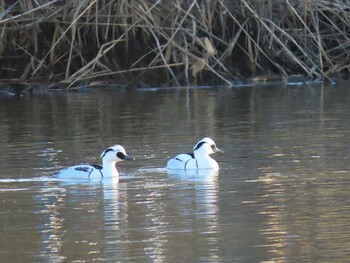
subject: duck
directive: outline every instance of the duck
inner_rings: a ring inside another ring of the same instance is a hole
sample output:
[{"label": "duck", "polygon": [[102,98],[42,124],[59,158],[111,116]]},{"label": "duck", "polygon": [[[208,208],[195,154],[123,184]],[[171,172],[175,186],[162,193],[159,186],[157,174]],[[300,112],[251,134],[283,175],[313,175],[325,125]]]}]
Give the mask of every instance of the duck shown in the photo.
[{"label": "duck", "polygon": [[197,142],[193,149],[193,153],[180,154],[168,160],[166,168],[169,170],[176,170],[180,169],[184,170],[201,169],[213,169],[218,170],[219,166],[217,162],[212,158],[211,159],[210,154],[214,153],[219,152],[223,153],[223,151],[218,148],[213,140],[209,137],[205,137]]},{"label": "duck", "polygon": [[110,147],[109,147],[103,151],[100,157],[102,160],[102,165],[96,164],[84,164],[76,165],[63,169],[53,176],[54,178],[63,179],[93,179],[112,178],[119,178],[119,174],[115,163],[128,160],[134,160],[134,158],[126,154],[126,151],[123,146],[119,145],[115,145]]}]

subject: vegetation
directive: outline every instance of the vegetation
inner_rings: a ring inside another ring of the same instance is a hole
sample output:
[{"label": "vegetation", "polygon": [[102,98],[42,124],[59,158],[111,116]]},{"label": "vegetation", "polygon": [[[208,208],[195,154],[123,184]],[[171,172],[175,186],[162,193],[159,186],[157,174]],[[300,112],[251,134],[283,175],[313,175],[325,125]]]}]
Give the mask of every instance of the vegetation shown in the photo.
[{"label": "vegetation", "polygon": [[127,85],[135,82],[153,85],[180,85],[207,84],[211,82],[229,84],[236,83],[247,77],[276,75],[285,78],[293,74],[300,74],[313,79],[326,79],[343,74],[347,75],[349,71],[350,27],[350,7],[347,0],[326,1],[310,0],[306,1],[288,0],[281,1],[265,0],[191,0],[159,1],[143,0],[69,0],[65,1],[53,0],[17,0],[5,1],[1,0],[0,5],[0,78],[4,81],[58,82],[65,83],[69,86],[82,83],[99,81]]}]

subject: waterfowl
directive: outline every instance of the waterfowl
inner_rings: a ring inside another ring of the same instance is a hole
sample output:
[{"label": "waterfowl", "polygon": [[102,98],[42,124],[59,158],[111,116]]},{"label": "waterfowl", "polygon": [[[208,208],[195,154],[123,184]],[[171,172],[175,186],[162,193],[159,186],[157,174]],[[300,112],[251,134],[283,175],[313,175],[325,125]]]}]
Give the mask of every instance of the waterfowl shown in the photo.
[{"label": "waterfowl", "polygon": [[125,150],[123,146],[119,145],[114,145],[104,150],[101,155],[102,161],[102,165],[94,164],[84,164],[72,166],[61,170],[58,174],[54,175],[55,178],[66,179],[92,179],[109,177],[118,178],[119,174],[116,167],[116,163],[121,161],[128,160],[133,160],[135,159],[127,155]]},{"label": "waterfowl", "polygon": [[170,159],[167,163],[167,169],[183,169],[187,170],[192,169],[219,169],[219,166],[217,162],[208,155],[218,152],[224,152],[218,148],[213,140],[207,137],[205,137],[196,144],[193,149],[193,153],[180,154]]}]

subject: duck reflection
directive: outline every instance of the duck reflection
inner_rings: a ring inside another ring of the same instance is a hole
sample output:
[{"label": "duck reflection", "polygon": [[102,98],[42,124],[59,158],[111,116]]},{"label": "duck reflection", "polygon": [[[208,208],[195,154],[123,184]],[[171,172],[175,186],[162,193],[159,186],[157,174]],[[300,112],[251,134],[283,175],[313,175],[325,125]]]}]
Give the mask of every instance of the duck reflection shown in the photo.
[{"label": "duck reflection", "polygon": [[176,169],[178,170],[167,169],[167,172],[169,176],[179,179],[183,180],[194,181],[216,181],[219,173],[219,171],[215,169],[194,169],[186,170]]},{"label": "duck reflection", "polygon": [[[169,261],[186,261],[187,258],[205,258],[209,261],[217,261],[218,251],[220,246],[218,238],[220,234],[218,219],[219,208],[218,205],[218,179],[219,171],[214,169],[200,169],[196,170],[167,170],[170,181],[173,186],[168,189],[167,197],[171,200],[167,204],[165,209],[168,222],[168,226],[166,238],[167,247],[167,254],[172,256],[166,259]],[[187,251],[188,255],[176,253],[178,250]],[[194,243],[197,249],[192,251],[188,248],[192,248]]]},{"label": "duck reflection", "polygon": [[[129,261],[136,258],[149,259],[162,262],[184,262],[189,258],[205,258],[214,263],[218,256],[220,231],[218,219],[219,210],[218,203],[218,171],[210,169],[181,171],[144,172],[138,177],[133,176],[133,180],[123,179],[118,183],[106,180],[102,182],[60,186],[57,181],[49,183],[53,186],[50,191],[45,188],[38,196],[37,201],[38,207],[37,212],[43,214],[42,222],[38,228],[42,238],[41,242],[42,246],[40,258],[47,262],[64,261],[70,262],[77,261],[97,261],[104,259]],[[178,253],[179,249],[187,252],[183,254]]]},{"label": "duck reflection", "polygon": [[124,183],[117,183],[113,180],[105,180],[98,182],[91,181],[78,184],[64,182],[58,182],[58,186],[50,188],[43,188],[36,198],[37,204],[37,213],[43,214],[41,223],[38,227],[38,232],[40,232],[42,239],[41,243],[42,247],[39,257],[51,262],[59,261],[64,259],[69,262],[76,261],[84,261],[97,260],[106,248],[105,243],[108,234],[117,232],[120,225],[119,221],[125,217],[126,202],[120,201],[119,194],[119,188]]}]

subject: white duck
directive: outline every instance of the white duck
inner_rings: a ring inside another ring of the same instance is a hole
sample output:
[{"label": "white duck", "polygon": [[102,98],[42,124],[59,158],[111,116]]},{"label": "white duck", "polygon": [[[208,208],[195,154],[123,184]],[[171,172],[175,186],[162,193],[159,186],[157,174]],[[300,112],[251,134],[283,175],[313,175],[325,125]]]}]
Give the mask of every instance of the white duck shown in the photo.
[{"label": "white duck", "polygon": [[183,169],[187,170],[192,169],[219,169],[219,166],[217,162],[208,155],[217,152],[224,152],[217,148],[215,142],[207,137],[202,139],[195,145],[193,149],[193,153],[180,154],[172,158],[167,162],[167,166],[166,168],[170,170]]},{"label": "white duck", "polygon": [[123,146],[119,145],[114,145],[104,150],[101,155],[102,161],[102,165],[94,165],[84,164],[72,166],[62,170],[57,174],[53,177],[60,179],[92,179],[109,177],[118,178],[119,174],[116,167],[116,163],[121,161],[128,160],[133,160],[135,159],[127,155],[125,150]]}]

